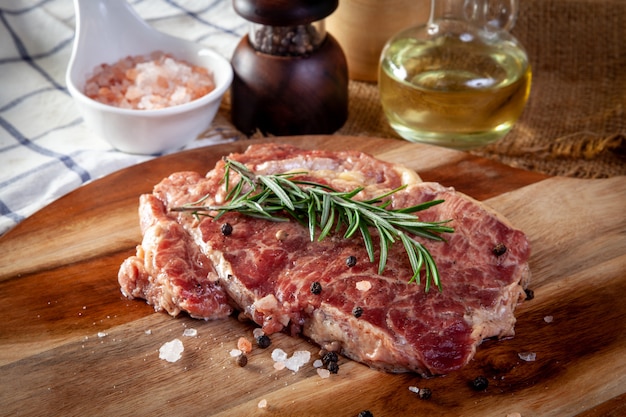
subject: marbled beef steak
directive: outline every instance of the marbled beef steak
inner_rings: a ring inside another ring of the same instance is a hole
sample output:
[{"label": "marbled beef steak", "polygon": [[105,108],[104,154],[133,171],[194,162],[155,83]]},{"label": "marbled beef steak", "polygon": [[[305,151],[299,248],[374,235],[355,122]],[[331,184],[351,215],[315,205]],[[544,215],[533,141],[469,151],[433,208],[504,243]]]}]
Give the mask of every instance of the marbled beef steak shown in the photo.
[{"label": "marbled beef steak", "polygon": [[[232,308],[242,312],[261,326],[267,334],[284,331],[293,335],[302,334],[320,345],[378,369],[394,372],[413,371],[425,376],[448,373],[464,366],[473,356],[478,345],[484,338],[513,336],[516,305],[525,298],[524,288],[530,277],[527,260],[531,251],[526,236],[485,205],[442,185],[422,182],[416,174],[404,167],[384,162],[359,152],[334,152],[302,150],[288,145],[269,144],[251,146],[245,153],[229,155],[259,174],[307,171],[310,179],[349,192],[359,185],[366,188],[354,198],[372,198],[406,183],[406,188],[392,195],[392,208],[406,207],[438,198],[445,201],[418,214],[423,221],[450,220],[455,232],[445,235],[446,242],[422,240],[436,260],[441,275],[442,289],[425,292],[424,287],[410,282],[412,271],[402,244],[392,245],[384,273],[379,276],[377,262],[371,263],[361,238],[344,239],[339,235],[332,235],[320,241],[311,241],[308,229],[297,222],[275,222],[229,213],[217,220],[207,217],[200,220],[186,212],[173,212],[168,209],[193,202],[208,194],[207,205],[224,202],[224,162],[220,161],[206,176],[191,172],[174,173],[156,186],[152,195],[141,196],[139,210],[144,238],[135,255],[122,264],[119,275],[122,291],[126,296],[144,298],[158,310],[164,309],[173,315],[186,310],[191,316],[210,319],[228,316]],[[320,283],[321,291],[310,291],[314,282]]]}]

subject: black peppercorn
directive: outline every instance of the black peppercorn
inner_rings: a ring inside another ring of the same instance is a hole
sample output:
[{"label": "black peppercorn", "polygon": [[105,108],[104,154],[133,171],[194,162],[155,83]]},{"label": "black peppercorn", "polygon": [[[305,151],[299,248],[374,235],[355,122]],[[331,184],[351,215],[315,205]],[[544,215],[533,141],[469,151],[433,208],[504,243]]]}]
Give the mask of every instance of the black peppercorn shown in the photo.
[{"label": "black peppercorn", "polygon": [[507,250],[506,246],[502,243],[498,243],[493,247],[492,252],[494,255],[499,257],[500,256],[504,254]]},{"label": "black peppercorn", "polygon": [[246,355],[242,353],[238,356],[237,357],[236,361],[237,365],[241,367],[245,367],[247,364],[248,360]]},{"label": "black peppercorn", "polygon": [[486,389],[487,389],[489,383],[486,377],[482,376],[478,376],[472,381],[471,382],[471,387],[476,391],[482,391]]},{"label": "black peppercorn", "polygon": [[352,312],[354,316],[354,317],[359,318],[363,314],[363,310],[362,307],[358,306],[357,306],[353,308]]},{"label": "black peppercorn", "polygon": [[333,374],[337,374],[339,369],[339,364],[338,366],[337,362],[329,362],[327,366],[327,370],[331,373]]},{"label": "black peppercorn", "polygon": [[311,24],[306,25],[286,26],[282,27],[274,26],[261,26],[255,34],[253,39],[253,43],[258,50],[267,54],[283,56],[305,56],[310,53],[321,44],[324,38],[317,30],[315,26]]},{"label": "black peppercorn", "polygon": [[534,291],[530,289],[526,289],[524,290],[526,295],[526,300],[530,300],[534,299]]},{"label": "black peppercorn", "polygon": [[316,295],[320,294],[322,290],[321,284],[318,282],[316,281],[312,283],[310,289],[311,293],[315,294]]},{"label": "black peppercorn", "polygon": [[262,335],[257,338],[256,339],[257,344],[260,348],[264,349],[270,346],[271,344],[271,339],[266,335]]},{"label": "black peppercorn", "polygon": [[357,417],[373,417],[373,414],[368,410],[364,410],[359,413]]},{"label": "black peppercorn", "polygon": [[322,362],[326,365],[328,365],[330,363],[335,362],[335,364],[338,360],[338,356],[336,352],[330,351],[331,352],[326,352],[322,358]]},{"label": "black peppercorn", "polygon": [[427,388],[421,388],[418,393],[419,398],[422,399],[427,400],[431,398],[432,394],[432,393],[431,389]]},{"label": "black peppercorn", "polygon": [[229,223],[223,223],[221,227],[221,232],[224,236],[228,236],[232,234],[233,228]]},{"label": "black peppercorn", "polygon": [[357,259],[356,257],[351,255],[352,256],[348,256],[346,260],[346,265],[351,268],[352,267],[354,267],[357,263]]}]

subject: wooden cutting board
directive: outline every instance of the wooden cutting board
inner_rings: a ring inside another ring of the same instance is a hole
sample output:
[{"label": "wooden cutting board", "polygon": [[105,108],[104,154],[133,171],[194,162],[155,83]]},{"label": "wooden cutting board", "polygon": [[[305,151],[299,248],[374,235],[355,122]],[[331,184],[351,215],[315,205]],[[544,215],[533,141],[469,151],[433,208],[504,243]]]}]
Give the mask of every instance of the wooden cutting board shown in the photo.
[{"label": "wooden cutting board", "polygon": [[[234,151],[243,151],[250,141],[198,149],[163,157],[118,172],[84,186],[38,212],[0,238],[0,304],[4,313],[0,327],[0,415],[152,415],[293,416],[357,416],[360,411],[370,410],[374,416],[506,416],[514,412],[524,416],[614,416],[626,414],[626,177],[598,180],[554,178],[515,169],[460,152],[387,139],[333,136],[275,138],[307,148],[364,150],[388,161],[403,163],[417,171],[424,180],[432,180],[454,187],[494,207],[530,236],[533,249],[531,261],[533,298],[517,309],[516,337],[508,340],[484,342],[469,365],[457,373],[425,380],[411,374],[395,375],[382,373],[342,358],[339,373],[327,379],[320,378],[311,364],[296,372],[273,369],[270,351],[277,346],[286,351],[309,350],[315,360],[319,349],[302,339],[274,334],[270,349],[255,348],[246,367],[238,367],[229,354],[240,336],[251,338],[252,325],[232,319],[208,322],[156,313],[141,300],[128,300],[121,296],[117,282],[117,268],[141,240],[137,212],[138,197],[175,170],[208,171],[219,157]],[[159,347],[176,337],[185,344],[181,360],[172,363],[159,359]],[[479,393],[467,384],[480,374],[488,378],[490,387]],[[424,401],[408,389],[412,386],[432,389],[432,398]],[[535,361],[521,360],[519,353],[535,353]],[[197,337],[182,336],[184,329],[196,329]],[[260,400],[267,400],[267,408],[259,409]]]}]

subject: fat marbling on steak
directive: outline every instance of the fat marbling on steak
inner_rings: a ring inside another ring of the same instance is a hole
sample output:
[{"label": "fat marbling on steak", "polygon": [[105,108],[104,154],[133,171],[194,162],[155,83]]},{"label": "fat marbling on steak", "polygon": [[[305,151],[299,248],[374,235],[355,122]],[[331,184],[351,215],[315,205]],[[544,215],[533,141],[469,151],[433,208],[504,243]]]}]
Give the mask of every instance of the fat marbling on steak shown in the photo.
[{"label": "fat marbling on steak", "polygon": [[[232,305],[262,327],[266,334],[282,331],[295,335],[301,334],[320,345],[375,368],[392,372],[416,372],[424,376],[449,373],[466,365],[484,338],[513,336],[516,305],[525,298],[524,288],[530,277],[527,260],[531,251],[526,236],[488,207],[453,189],[431,182],[422,182],[415,173],[402,166],[387,163],[360,152],[307,151],[289,145],[268,144],[250,146],[246,152],[229,156],[258,173],[307,172],[306,178],[342,191],[350,191],[359,185],[366,188],[354,198],[371,198],[404,184],[406,188],[392,195],[391,208],[405,207],[436,199],[446,200],[417,214],[424,221],[450,220],[455,232],[445,235],[445,242],[419,240],[429,249],[439,268],[443,289],[425,292],[423,287],[409,282],[413,272],[401,243],[392,245],[384,273],[379,276],[377,262],[372,263],[360,238],[345,239],[339,234],[311,242],[308,229],[297,222],[273,222],[229,212],[216,221],[208,217],[199,220],[188,213],[169,211],[209,194],[206,204],[218,204],[224,201],[224,162],[220,161],[205,177],[193,172],[174,173],[156,186],[152,195],[140,197],[140,214],[144,238],[136,256],[127,259],[120,269],[119,278],[123,293],[128,296],[145,298],[158,309],[164,309],[174,316],[183,310],[195,317],[213,318],[226,316]],[[178,228],[179,243],[162,243],[172,236],[153,232],[153,228]],[[154,268],[154,258],[171,258],[185,268]],[[321,292],[310,290],[314,282],[321,284]],[[345,262],[351,256],[357,263]],[[226,222],[230,233],[223,233]]]}]

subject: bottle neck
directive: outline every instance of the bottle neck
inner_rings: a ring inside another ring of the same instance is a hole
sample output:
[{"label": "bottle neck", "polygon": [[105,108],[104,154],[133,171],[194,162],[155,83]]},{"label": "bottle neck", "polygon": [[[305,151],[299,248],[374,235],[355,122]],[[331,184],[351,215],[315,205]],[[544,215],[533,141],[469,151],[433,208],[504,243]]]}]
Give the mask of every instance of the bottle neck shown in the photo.
[{"label": "bottle neck", "polygon": [[464,20],[466,19],[464,10],[465,0],[431,0],[429,23],[431,24],[439,20]]},{"label": "bottle neck", "polygon": [[516,21],[519,7],[519,0],[431,0],[431,7],[429,21],[431,25],[438,21],[444,20],[465,21],[481,27],[488,27],[508,31],[512,29]]}]

